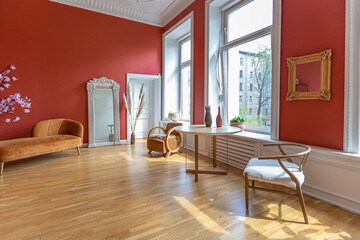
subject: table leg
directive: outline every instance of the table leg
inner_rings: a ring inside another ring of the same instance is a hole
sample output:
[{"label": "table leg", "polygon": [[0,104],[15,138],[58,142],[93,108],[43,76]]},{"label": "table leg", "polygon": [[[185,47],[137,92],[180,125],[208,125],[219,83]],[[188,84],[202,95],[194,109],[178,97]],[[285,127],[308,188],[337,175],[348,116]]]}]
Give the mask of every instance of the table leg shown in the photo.
[{"label": "table leg", "polygon": [[217,164],[216,159],[216,136],[213,136],[213,166],[215,169]]},{"label": "table leg", "polygon": [[199,181],[198,180],[198,135],[195,135],[195,182]]}]

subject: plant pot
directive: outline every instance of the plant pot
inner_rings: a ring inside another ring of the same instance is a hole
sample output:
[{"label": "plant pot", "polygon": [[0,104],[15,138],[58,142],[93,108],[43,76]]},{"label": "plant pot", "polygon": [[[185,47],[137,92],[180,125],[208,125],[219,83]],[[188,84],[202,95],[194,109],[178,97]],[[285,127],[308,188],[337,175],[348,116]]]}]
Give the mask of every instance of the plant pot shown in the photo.
[{"label": "plant pot", "polygon": [[240,132],[243,132],[245,129],[245,124],[243,123],[238,123],[230,122],[230,126],[237,127],[241,129]]},{"label": "plant pot", "polygon": [[134,144],[135,142],[135,133],[131,133],[131,142],[129,143]]}]

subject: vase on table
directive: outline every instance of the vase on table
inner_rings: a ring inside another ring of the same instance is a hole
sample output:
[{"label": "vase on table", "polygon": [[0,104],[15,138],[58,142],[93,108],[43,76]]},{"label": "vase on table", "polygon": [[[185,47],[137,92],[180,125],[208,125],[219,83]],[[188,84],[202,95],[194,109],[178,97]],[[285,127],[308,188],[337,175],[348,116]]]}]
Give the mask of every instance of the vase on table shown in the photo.
[{"label": "vase on table", "polygon": [[131,142],[129,143],[134,144],[135,142],[135,133],[131,133]]},{"label": "vase on table", "polygon": [[211,127],[212,123],[211,108],[208,104],[206,107],[205,105],[205,111],[206,109],[205,116],[205,126],[207,127]]},{"label": "vase on table", "polygon": [[217,127],[222,127],[222,118],[220,112],[220,107],[218,107],[218,114],[216,119],[216,123]]}]

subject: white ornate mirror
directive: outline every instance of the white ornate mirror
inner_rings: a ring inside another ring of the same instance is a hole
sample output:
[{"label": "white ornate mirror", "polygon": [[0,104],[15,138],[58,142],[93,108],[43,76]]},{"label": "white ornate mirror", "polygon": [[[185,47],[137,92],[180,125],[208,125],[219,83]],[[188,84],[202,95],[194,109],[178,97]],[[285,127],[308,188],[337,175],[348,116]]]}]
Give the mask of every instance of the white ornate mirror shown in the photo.
[{"label": "white ornate mirror", "polygon": [[89,139],[89,143],[88,148],[93,147],[109,145],[116,145],[120,144],[120,130],[119,107],[119,93],[120,87],[118,83],[105,77],[95,78],[87,82],[88,106],[88,117]]}]

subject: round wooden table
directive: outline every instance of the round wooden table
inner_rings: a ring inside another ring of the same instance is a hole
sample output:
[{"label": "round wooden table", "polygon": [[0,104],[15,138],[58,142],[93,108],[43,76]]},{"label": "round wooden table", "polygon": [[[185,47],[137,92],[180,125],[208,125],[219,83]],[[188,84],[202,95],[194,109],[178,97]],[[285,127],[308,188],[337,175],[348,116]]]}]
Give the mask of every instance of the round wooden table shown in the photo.
[{"label": "round wooden table", "polygon": [[226,175],[228,170],[198,170],[198,136],[201,135],[213,136],[213,167],[216,168],[216,136],[225,136],[239,132],[242,129],[238,128],[229,126],[217,127],[206,127],[203,125],[190,125],[188,126],[178,126],[174,128],[177,131],[184,134],[193,134],[195,137],[195,169],[186,169],[186,173],[195,173],[195,182],[198,182],[198,173],[213,174],[222,174]]}]

